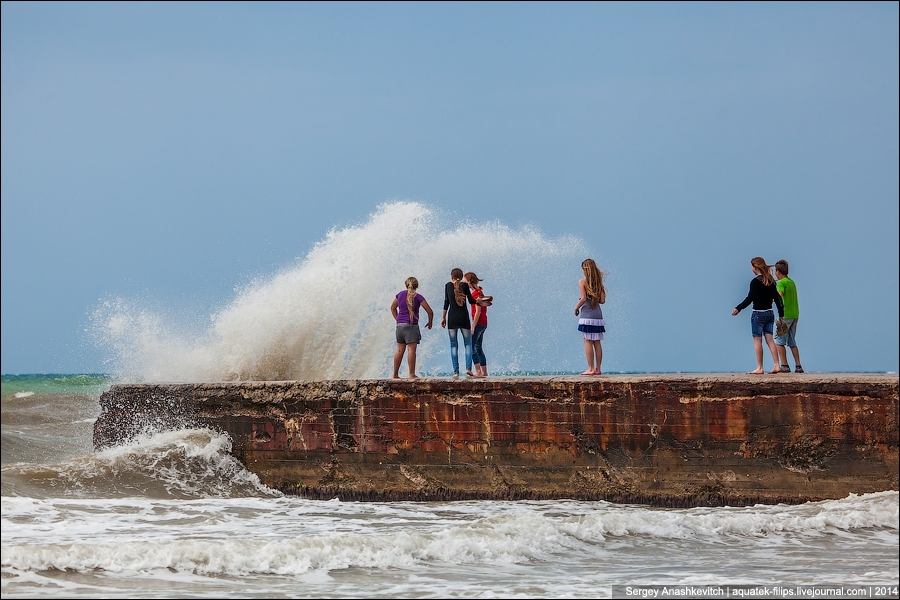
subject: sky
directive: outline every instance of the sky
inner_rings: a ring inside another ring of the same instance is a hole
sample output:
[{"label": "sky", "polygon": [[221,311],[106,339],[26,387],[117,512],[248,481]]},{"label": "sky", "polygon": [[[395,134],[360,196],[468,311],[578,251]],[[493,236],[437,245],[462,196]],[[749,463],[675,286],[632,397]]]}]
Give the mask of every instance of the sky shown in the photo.
[{"label": "sky", "polygon": [[[807,371],[898,371],[898,210],[900,26],[897,3],[547,4],[2,3],[2,182],[2,373],[103,372],[105,352],[90,341],[90,316],[104,297],[137,298],[203,316],[226,303],[247,280],[274,274],[304,255],[331,230],[365,222],[382,203],[410,199],[466,220],[534,227],[551,237],[581,238],[608,274],[609,293],[627,295],[627,336],[613,362],[620,370],[658,372],[748,371],[754,367],[748,312],[730,316],[750,286],[750,258],[788,259],[802,305],[798,341]],[[581,356],[581,342],[574,336],[570,355]]]}]

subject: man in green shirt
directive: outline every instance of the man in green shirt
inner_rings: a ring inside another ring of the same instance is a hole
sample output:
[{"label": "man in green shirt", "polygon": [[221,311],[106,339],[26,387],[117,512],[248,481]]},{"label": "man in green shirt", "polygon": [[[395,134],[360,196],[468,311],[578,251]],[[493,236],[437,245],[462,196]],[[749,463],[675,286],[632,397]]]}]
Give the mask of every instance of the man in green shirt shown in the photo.
[{"label": "man in green shirt", "polygon": [[796,286],[794,281],[788,277],[789,267],[786,260],[778,260],[775,265],[776,286],[784,305],[784,320],[787,325],[787,331],[782,335],[776,335],[774,340],[780,361],[781,372],[790,372],[785,346],[790,347],[795,363],[795,373],[804,373],[800,360],[799,350],[795,340],[797,325],[799,318],[799,306]]}]

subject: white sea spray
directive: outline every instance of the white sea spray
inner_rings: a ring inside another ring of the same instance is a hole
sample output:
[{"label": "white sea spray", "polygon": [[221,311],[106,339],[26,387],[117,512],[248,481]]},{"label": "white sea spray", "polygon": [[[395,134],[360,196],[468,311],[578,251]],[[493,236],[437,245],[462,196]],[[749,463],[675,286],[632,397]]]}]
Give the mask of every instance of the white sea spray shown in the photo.
[{"label": "white sea spray", "polygon": [[[587,251],[583,241],[569,236],[550,238],[531,226],[515,229],[498,222],[450,222],[422,203],[398,201],[381,205],[363,224],[330,231],[297,265],[244,286],[228,306],[211,315],[209,323],[187,327],[143,305],[139,300],[111,299],[100,304],[93,316],[93,338],[110,352],[110,368],[126,380],[185,381],[320,379],[379,377],[387,374],[394,344],[394,324],[387,307],[409,275],[420,280],[420,291],[436,312],[435,328],[438,333],[444,288],[452,266],[477,271],[495,300],[490,322],[491,336],[498,343],[492,348],[495,371],[540,367],[563,369],[554,350],[565,337],[574,338],[570,304],[574,306],[581,261]],[[424,365],[437,348],[445,352],[446,334],[440,336],[424,331],[420,363]]]}]

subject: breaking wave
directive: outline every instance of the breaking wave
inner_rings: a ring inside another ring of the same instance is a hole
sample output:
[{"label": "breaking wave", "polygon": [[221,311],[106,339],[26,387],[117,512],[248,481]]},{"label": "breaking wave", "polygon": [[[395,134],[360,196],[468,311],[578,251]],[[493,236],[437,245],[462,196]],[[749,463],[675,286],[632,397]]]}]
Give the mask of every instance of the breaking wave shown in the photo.
[{"label": "breaking wave", "polygon": [[[490,337],[503,343],[490,348],[494,371],[519,371],[538,368],[565,369],[557,350],[562,339],[572,338],[575,286],[587,248],[581,240],[571,237],[549,238],[533,227],[511,228],[499,222],[449,224],[425,204],[398,201],[382,205],[361,225],[332,230],[296,265],[240,290],[232,302],[205,322],[186,327],[172,318],[121,298],[102,302],[93,315],[93,336],[110,353],[109,368],[123,380],[164,382],[359,378],[387,376],[394,345],[394,324],[387,306],[409,276],[418,277],[421,292],[437,312],[438,323],[443,301],[443,287],[453,266],[475,271],[485,280],[484,287],[495,298]],[[425,365],[436,347],[444,350],[445,338],[436,322],[434,331],[424,333],[419,362]],[[533,335],[539,325],[542,333]]]}]

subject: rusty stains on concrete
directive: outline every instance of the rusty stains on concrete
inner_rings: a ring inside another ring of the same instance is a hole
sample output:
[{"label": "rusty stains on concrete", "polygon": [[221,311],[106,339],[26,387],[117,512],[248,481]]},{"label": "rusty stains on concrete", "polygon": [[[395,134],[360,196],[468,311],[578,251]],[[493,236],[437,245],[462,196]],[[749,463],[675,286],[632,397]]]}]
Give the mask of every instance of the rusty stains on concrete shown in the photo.
[{"label": "rusty stains on concrete", "polygon": [[421,500],[581,498],[675,506],[799,502],[898,488],[898,377],[894,375],[817,374],[765,376],[728,374],[543,377],[474,379],[360,380],[115,385],[101,397],[101,414],[95,425],[94,442],[96,448],[122,443],[141,432],[186,427],[208,427],[231,435],[234,454],[270,487],[312,498],[341,498],[349,500]]}]

